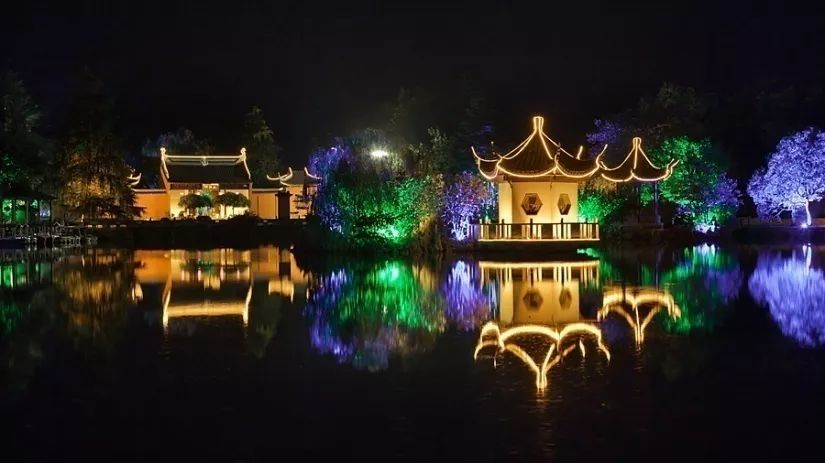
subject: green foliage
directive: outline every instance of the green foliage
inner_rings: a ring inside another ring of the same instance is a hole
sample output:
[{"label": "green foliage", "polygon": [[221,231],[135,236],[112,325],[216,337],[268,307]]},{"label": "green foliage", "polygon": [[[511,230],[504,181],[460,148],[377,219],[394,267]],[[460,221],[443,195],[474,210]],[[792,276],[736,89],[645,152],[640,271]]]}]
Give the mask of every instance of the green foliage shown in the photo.
[{"label": "green foliage", "polygon": [[694,140],[684,136],[667,138],[660,146],[651,151],[652,160],[659,165],[664,165],[671,160],[679,161],[671,176],[659,184],[662,198],[676,205],[680,213],[690,222],[696,224],[707,224],[715,221],[722,223],[734,215],[739,205],[739,194],[734,182],[729,179],[725,173],[725,165],[719,152],[715,151],[709,139]]},{"label": "green foliage", "polygon": [[188,193],[180,197],[178,204],[181,207],[189,211],[190,215],[194,215],[194,212],[198,209],[207,209],[213,207],[213,202],[211,198],[208,194]]},{"label": "green foliage", "polygon": [[354,174],[340,174],[333,176],[321,190],[317,199],[317,208],[322,219],[332,230],[340,234],[348,244],[357,247],[386,247],[395,248],[407,245],[438,212],[443,181],[437,176],[397,178],[384,180],[379,177]]},{"label": "green foliage", "polygon": [[594,177],[580,185],[578,210],[580,219],[592,222],[598,222],[604,225],[619,222],[620,217],[628,201],[626,196],[617,191],[615,184],[600,177]]},{"label": "green foliage", "polygon": [[275,143],[273,131],[268,125],[260,108],[255,105],[246,116],[243,133],[241,138],[243,145],[247,150],[248,163],[253,183],[261,184],[267,181],[267,175],[276,175],[280,167],[279,154],[283,149]]},{"label": "green foliage", "polygon": [[231,192],[225,192],[225,193],[218,195],[212,203],[216,206],[222,206],[231,208],[234,216],[234,209],[237,208],[249,207],[250,203],[248,198],[242,194]]}]

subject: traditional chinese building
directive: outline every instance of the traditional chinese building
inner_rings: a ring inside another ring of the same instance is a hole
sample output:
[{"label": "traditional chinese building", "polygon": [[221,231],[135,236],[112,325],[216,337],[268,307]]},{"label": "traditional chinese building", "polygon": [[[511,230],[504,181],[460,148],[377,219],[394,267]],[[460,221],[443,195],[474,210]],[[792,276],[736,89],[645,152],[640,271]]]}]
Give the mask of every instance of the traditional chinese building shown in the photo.
[{"label": "traditional chinese building", "polygon": [[609,168],[601,160],[607,146],[596,157],[583,157],[581,146],[575,155],[564,149],[544,132],[544,118],[536,115],[532,120],[532,132],[524,141],[505,154],[494,153],[489,157],[482,156],[472,149],[479,170],[482,176],[495,183],[498,191],[498,223],[482,223],[477,227],[476,238],[480,241],[546,240],[569,241],[599,241],[599,227],[597,223],[582,221],[579,217],[579,185],[596,174],[615,183],[632,181],[655,182],[666,179],[672,172],[677,162],[671,162],[664,168],[655,167],[641,149],[641,139],[635,137],[630,153],[617,167]]},{"label": "traditional chinese building", "polygon": [[321,181],[320,177],[310,174],[306,168],[297,172],[290,168],[286,174],[273,177],[268,175],[267,178],[273,183],[273,187],[279,191],[279,208],[278,215],[281,217],[288,217],[292,219],[302,219],[306,217],[311,210],[311,203],[314,196]]},{"label": "traditional chinese building", "polygon": [[304,168],[300,176],[294,175],[291,167],[288,174],[275,177],[266,185],[253,185],[247,162],[245,148],[241,148],[239,155],[191,155],[171,154],[161,147],[160,158],[160,176],[163,188],[139,188],[140,174],[134,173],[128,178],[136,194],[136,206],[142,209],[141,219],[148,220],[184,217],[190,212],[180,205],[182,195],[201,194],[215,198],[222,194],[233,193],[248,199],[248,206],[215,208],[199,211],[199,215],[209,215],[215,218],[224,218],[249,212],[263,219],[294,218],[304,218],[311,205],[311,198],[317,188],[318,178],[310,175]]}]

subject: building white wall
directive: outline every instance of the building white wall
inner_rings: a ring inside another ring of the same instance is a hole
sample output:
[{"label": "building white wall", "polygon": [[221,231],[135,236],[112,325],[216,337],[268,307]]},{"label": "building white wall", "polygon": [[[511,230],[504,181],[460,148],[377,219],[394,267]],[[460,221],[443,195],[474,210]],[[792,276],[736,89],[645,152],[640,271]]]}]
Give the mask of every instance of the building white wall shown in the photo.
[{"label": "building white wall", "polygon": [[[563,218],[565,222],[578,222],[578,184],[574,182],[558,182],[538,181],[536,182],[525,182],[499,183],[499,218],[503,219],[505,223],[529,223],[531,218],[535,223],[559,223]],[[536,215],[527,215],[521,206],[526,194],[536,193],[543,204]],[[558,205],[559,198],[563,194],[567,194],[571,203],[570,209],[566,215],[561,215]]]}]

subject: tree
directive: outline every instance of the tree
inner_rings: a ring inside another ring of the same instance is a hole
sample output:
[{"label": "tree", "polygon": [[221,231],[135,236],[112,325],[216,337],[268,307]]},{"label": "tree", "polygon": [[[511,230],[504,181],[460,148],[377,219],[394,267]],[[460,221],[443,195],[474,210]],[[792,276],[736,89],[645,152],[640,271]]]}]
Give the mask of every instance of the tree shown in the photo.
[{"label": "tree", "polygon": [[37,133],[42,117],[42,113],[39,108],[32,100],[20,78],[14,72],[7,72],[0,79],[0,187],[9,187],[15,185],[21,185],[39,187],[44,181],[48,171],[45,166],[49,161],[49,145],[46,139]]},{"label": "tree", "polygon": [[766,167],[758,170],[750,180],[747,190],[757,205],[757,209],[761,217],[773,217],[784,211],[793,211],[804,207],[806,214],[806,224],[810,225],[812,221],[809,206],[810,202],[821,200],[825,191],[825,133],[816,128],[808,128],[780,140],[775,150],[770,156]]},{"label": "tree", "polygon": [[225,193],[218,195],[214,202],[215,205],[219,205],[224,207],[228,207],[232,209],[232,215],[234,215],[234,209],[240,207],[248,207],[250,203],[247,197],[241,194],[232,192],[225,192]]},{"label": "tree", "polygon": [[127,180],[132,171],[126,162],[118,140],[114,133],[114,102],[106,95],[102,82],[87,71],[83,75],[69,113],[70,124],[64,136],[59,163],[60,186],[58,192],[59,199],[69,212],[77,215],[82,219],[86,217],[111,216],[129,216],[133,215],[134,193]]},{"label": "tree", "polygon": [[615,184],[599,176],[595,176],[582,183],[579,192],[578,214],[581,219],[592,222],[598,222],[605,226],[615,223],[620,223],[621,215],[628,203],[628,197],[618,192]]},{"label": "tree", "polygon": [[196,209],[210,208],[213,206],[213,202],[209,195],[205,194],[189,193],[188,194],[182,195],[179,200],[178,205],[188,211],[190,215],[195,215]]},{"label": "tree", "polygon": [[482,180],[478,175],[466,172],[456,176],[445,190],[442,218],[449,229],[450,237],[457,241],[464,241],[470,238],[470,227],[472,223],[478,223],[481,218],[485,208],[495,201],[495,190],[490,182]]},{"label": "tree", "polygon": [[264,118],[262,110],[255,105],[246,116],[241,140],[247,150],[248,162],[253,183],[262,183],[267,181],[267,175],[275,175],[280,167],[279,154],[283,149],[275,143],[274,134]]},{"label": "tree", "polygon": [[711,111],[715,106],[715,102],[710,96],[697,93],[693,88],[664,83],[653,98],[641,98],[636,105],[608,118],[594,120],[595,130],[586,135],[592,151],[599,152],[605,144],[624,147],[629,146],[632,138],[638,136],[643,138],[646,146],[656,148],[667,139],[677,136],[687,136],[693,138],[701,138],[707,136],[706,121]]},{"label": "tree", "polygon": [[718,152],[714,150],[709,139],[695,140],[682,136],[665,139],[659,147],[651,151],[653,161],[661,165],[671,160],[680,161],[671,176],[660,183],[661,194],[664,199],[676,205],[683,216],[700,229],[709,228],[714,222],[721,223],[732,217],[741,203],[739,191],[735,181],[727,176]]}]

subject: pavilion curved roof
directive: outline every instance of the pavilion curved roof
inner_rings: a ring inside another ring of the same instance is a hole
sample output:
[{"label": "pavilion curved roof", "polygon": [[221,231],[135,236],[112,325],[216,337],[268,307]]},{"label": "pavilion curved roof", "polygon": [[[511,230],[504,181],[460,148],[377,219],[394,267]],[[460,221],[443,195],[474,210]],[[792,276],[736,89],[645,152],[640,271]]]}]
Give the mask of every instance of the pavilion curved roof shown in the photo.
[{"label": "pavilion curved roof", "polygon": [[667,179],[673,172],[674,167],[678,164],[679,160],[671,160],[665,167],[661,168],[654,165],[646,155],[641,146],[642,141],[640,137],[634,137],[633,142],[632,149],[621,163],[617,166],[609,169],[603,162],[599,161],[602,177],[613,182],[626,182],[631,180],[635,180],[645,182],[652,182]]},{"label": "pavilion curved roof", "polygon": [[509,152],[503,155],[495,153],[496,158],[490,159],[481,156],[471,147],[477,163],[479,170],[484,177],[491,180],[500,175],[515,178],[564,177],[575,179],[584,179],[591,176],[599,170],[599,159],[603,151],[594,159],[581,159],[582,149],[580,148],[576,155],[569,153],[543,132],[544,118],[540,116],[534,116],[532,120],[533,130],[525,140]]}]

